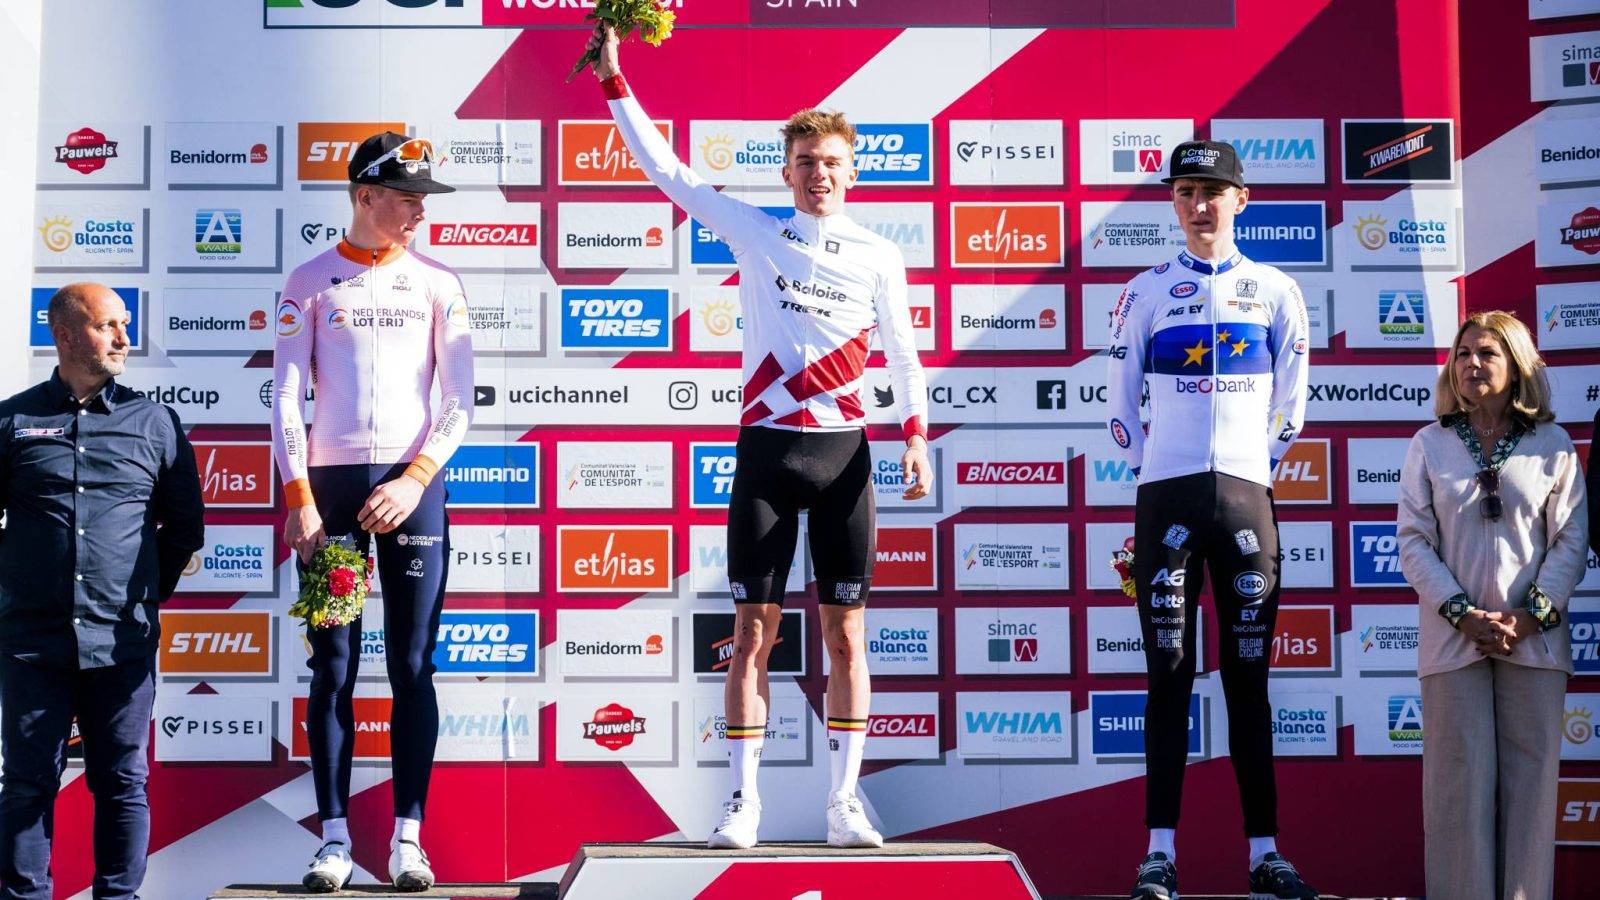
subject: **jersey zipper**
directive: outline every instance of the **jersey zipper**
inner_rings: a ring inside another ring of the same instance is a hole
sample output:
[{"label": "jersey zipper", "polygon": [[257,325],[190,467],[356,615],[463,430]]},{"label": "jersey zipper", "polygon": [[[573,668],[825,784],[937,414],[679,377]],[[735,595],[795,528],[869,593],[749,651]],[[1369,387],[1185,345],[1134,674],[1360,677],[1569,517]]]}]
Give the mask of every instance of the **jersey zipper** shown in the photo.
[{"label": "jersey zipper", "polygon": [[1217,471],[1217,398],[1220,387],[1220,372],[1216,313],[1218,302],[1216,294],[1216,265],[1212,261],[1210,271],[1206,274],[1207,292],[1207,302],[1209,309],[1209,319],[1212,330],[1212,378],[1213,382],[1209,405],[1210,425],[1208,436],[1209,470]]}]

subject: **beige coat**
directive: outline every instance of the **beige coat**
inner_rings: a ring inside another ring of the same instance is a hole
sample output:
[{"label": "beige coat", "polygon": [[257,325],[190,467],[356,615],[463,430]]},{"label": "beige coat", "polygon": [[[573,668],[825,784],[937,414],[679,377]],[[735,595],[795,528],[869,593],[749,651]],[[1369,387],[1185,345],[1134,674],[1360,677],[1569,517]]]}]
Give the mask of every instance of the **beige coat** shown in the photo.
[{"label": "beige coat", "polygon": [[[1570,596],[1586,570],[1588,529],[1584,478],[1572,443],[1563,428],[1546,422],[1525,433],[1500,472],[1499,489],[1505,512],[1497,522],[1482,517],[1478,505],[1484,493],[1477,483],[1478,464],[1454,430],[1434,422],[1421,430],[1411,440],[1402,471],[1396,526],[1402,570],[1421,602],[1418,677],[1459,669],[1482,658],[1470,642],[1437,612],[1441,603],[1462,592],[1481,610],[1502,611],[1523,606],[1528,585],[1536,582],[1565,617]],[[1572,673],[1569,628],[1564,624],[1518,641],[1508,662]]]}]

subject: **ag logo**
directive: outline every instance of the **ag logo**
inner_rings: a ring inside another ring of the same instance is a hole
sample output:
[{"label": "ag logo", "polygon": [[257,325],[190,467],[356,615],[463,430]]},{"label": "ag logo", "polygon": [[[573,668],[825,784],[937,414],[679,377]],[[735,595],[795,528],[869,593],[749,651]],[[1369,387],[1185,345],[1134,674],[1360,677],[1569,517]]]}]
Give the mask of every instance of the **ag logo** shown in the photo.
[{"label": "ag logo", "polygon": [[1252,598],[1260,597],[1267,592],[1267,580],[1262,573],[1255,571],[1249,571],[1240,574],[1234,581],[1234,589],[1240,596]]},{"label": "ag logo", "polygon": [[1170,571],[1166,568],[1161,568],[1152,580],[1150,585],[1160,585],[1174,587],[1183,587],[1185,582],[1185,570],[1181,568]]}]

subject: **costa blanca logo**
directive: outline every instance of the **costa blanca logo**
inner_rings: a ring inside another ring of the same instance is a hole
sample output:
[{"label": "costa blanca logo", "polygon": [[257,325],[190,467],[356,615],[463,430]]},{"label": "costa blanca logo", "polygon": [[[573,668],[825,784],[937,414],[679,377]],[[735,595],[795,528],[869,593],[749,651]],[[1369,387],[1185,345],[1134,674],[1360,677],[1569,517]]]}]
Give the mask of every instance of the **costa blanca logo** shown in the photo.
[{"label": "costa blanca logo", "polygon": [[1357,220],[1354,225],[1358,240],[1361,246],[1368,250],[1379,250],[1388,242],[1387,221],[1383,216],[1374,214]]},{"label": "costa blanca logo", "polygon": [[[734,143],[732,138],[725,134],[718,134],[707,137],[698,144],[703,159],[708,167],[715,171],[721,172],[733,165],[735,160]],[[781,149],[778,154],[781,158]]]},{"label": "costa blanca logo", "polygon": [[55,161],[74,171],[88,176],[106,167],[107,160],[118,157],[118,142],[109,140],[105,134],[86,126],[67,135],[63,143],[55,148]]},{"label": "costa blanca logo", "polygon": [[714,337],[725,337],[737,330],[742,330],[742,317],[738,306],[734,302],[714,300],[701,307],[699,315],[707,331]]}]

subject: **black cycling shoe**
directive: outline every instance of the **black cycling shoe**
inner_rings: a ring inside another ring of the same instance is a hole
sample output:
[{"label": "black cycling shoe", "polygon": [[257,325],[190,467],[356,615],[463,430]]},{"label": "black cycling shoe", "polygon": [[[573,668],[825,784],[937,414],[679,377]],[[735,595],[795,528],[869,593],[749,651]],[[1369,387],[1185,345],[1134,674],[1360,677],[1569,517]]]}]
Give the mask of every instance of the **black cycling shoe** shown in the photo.
[{"label": "black cycling shoe", "polygon": [[1148,854],[1139,866],[1136,883],[1130,895],[1131,900],[1178,900],[1177,881],[1174,863],[1165,853],[1156,852]]},{"label": "black cycling shoe", "polygon": [[1262,862],[1249,872],[1249,900],[1317,900],[1320,896],[1316,890],[1302,881],[1296,869],[1277,852],[1268,852],[1263,858]]}]

